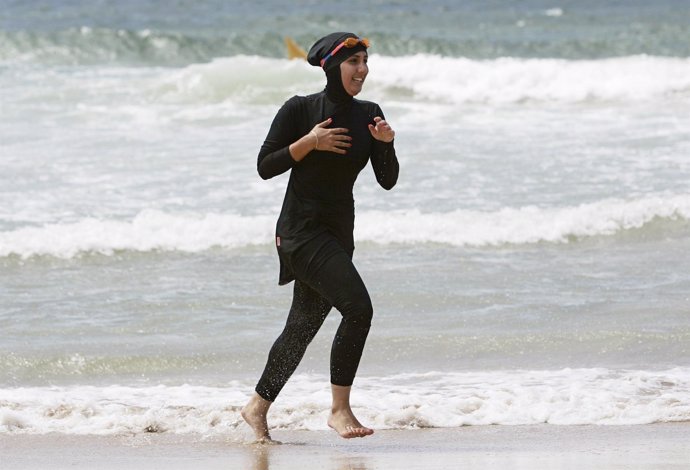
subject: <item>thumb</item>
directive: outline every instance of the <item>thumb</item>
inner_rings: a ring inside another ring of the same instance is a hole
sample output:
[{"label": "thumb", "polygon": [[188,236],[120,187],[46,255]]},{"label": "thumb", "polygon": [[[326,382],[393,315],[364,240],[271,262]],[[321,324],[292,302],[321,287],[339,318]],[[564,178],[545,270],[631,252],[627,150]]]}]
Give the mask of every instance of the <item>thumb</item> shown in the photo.
[{"label": "thumb", "polygon": [[369,123],[368,127],[371,134],[374,138],[378,133],[378,131],[377,129],[374,125],[370,124]]},{"label": "thumb", "polygon": [[324,121],[316,125],[316,127],[320,127],[323,128],[330,124],[332,120],[332,118],[329,118]]}]

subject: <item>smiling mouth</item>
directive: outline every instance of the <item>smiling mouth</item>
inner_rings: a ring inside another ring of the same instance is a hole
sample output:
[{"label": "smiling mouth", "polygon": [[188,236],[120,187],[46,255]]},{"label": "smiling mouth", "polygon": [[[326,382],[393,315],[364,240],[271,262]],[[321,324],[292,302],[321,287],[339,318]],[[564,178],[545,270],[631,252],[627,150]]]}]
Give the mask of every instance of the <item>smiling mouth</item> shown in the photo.
[{"label": "smiling mouth", "polygon": [[363,83],[364,79],[365,78],[354,78],[354,76],[352,80],[359,83]]}]

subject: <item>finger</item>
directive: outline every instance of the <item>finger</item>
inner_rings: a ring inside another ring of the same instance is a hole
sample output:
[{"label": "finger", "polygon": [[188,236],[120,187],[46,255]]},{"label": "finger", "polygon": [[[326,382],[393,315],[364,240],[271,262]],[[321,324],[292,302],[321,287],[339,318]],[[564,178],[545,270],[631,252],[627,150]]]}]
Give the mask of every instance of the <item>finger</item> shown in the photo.
[{"label": "finger", "polygon": [[349,129],[345,128],[334,128],[329,130],[331,134],[345,134],[349,132]]},{"label": "finger", "polygon": [[325,127],[331,123],[332,122],[332,118],[329,118],[324,121],[320,123],[317,124],[316,127],[321,127],[321,128]]},{"label": "finger", "polygon": [[333,150],[330,150],[334,153],[335,153],[343,155],[347,153],[345,149],[337,148],[339,147],[334,147]]},{"label": "finger", "polygon": [[373,118],[375,123],[377,123],[383,120],[380,116],[377,116]]}]

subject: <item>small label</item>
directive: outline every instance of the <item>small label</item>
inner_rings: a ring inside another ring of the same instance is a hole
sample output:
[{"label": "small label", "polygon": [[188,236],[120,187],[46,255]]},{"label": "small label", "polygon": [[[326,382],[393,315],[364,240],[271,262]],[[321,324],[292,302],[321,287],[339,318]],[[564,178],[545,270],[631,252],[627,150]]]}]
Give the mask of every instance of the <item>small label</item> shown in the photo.
[{"label": "small label", "polygon": [[276,239],[276,246],[279,247],[281,246],[281,240],[279,236],[277,236]]}]

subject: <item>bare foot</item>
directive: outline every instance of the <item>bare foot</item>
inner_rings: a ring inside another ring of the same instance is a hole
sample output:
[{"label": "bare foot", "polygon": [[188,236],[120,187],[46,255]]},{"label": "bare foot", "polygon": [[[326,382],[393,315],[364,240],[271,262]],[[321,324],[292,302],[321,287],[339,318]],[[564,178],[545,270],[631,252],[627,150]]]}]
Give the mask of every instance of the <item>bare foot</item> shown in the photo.
[{"label": "bare foot", "polygon": [[374,430],[363,426],[355,417],[350,408],[334,410],[333,409],[328,420],[328,425],[337,432],[342,437],[347,439],[352,438],[369,436],[374,433]]},{"label": "bare foot", "polygon": [[277,440],[272,439],[270,436],[267,436],[257,440],[253,442],[253,444],[264,445],[282,445],[282,442]]},{"label": "bare foot", "polygon": [[267,421],[267,412],[272,403],[255,394],[241,411],[241,415],[247,424],[251,427],[255,434],[256,439],[255,443],[262,444],[280,444],[280,442],[272,439],[269,433]]}]

